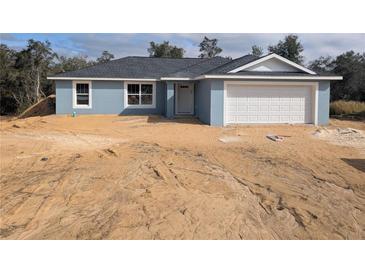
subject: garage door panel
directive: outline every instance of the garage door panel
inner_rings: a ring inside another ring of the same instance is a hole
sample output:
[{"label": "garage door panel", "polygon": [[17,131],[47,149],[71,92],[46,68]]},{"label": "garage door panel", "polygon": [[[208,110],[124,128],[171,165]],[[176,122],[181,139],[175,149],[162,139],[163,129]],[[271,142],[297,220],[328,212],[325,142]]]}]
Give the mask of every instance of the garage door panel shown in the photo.
[{"label": "garage door panel", "polygon": [[312,123],[311,90],[309,86],[266,86],[228,85],[227,88],[225,103],[225,115],[226,123]]},{"label": "garage door panel", "polygon": [[269,105],[269,110],[272,111],[279,111],[280,109],[280,105]]},{"label": "garage door panel", "polygon": [[248,123],[249,122],[248,117],[249,116],[244,115],[246,116],[242,116],[241,115],[237,116],[237,121],[236,119],[237,123]]},{"label": "garage door panel", "polygon": [[272,115],[270,116],[269,117],[269,121],[275,123],[281,122],[280,121],[280,115]]}]

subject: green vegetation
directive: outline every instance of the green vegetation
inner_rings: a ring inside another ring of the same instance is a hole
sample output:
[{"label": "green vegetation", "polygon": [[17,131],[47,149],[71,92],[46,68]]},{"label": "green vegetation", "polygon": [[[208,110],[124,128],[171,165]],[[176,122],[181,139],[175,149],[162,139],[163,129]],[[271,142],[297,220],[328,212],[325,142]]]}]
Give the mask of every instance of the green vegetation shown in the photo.
[{"label": "green vegetation", "polygon": [[149,54],[150,57],[157,57],[176,58],[182,58],[184,57],[185,49],[181,48],[176,47],[178,46],[170,45],[169,41],[165,41],[162,43],[156,43],[152,41],[151,43],[150,41],[150,46],[147,50]]},{"label": "green vegetation", "polygon": [[275,53],[296,63],[301,64],[302,64],[304,58],[302,54],[302,53],[304,49],[297,35],[290,34],[285,37],[283,41],[281,40],[275,45],[270,45],[267,50],[271,53]]},{"label": "green vegetation", "polygon": [[345,100],[346,101],[365,101],[365,53],[356,53],[353,51],[348,51],[334,58],[329,56],[325,57],[321,57],[311,62],[309,68],[319,73],[340,75],[343,76],[343,80],[331,82],[331,101]]},{"label": "green vegetation", "polygon": [[358,116],[365,117],[365,102],[351,101],[337,100],[339,101],[332,102],[330,105],[330,115],[337,115]]},{"label": "green vegetation", "polygon": [[263,54],[263,48],[259,46],[255,45],[253,45],[251,49],[251,54],[257,57],[261,57]]},{"label": "green vegetation", "polygon": [[201,58],[211,58],[219,55],[222,51],[222,49],[221,48],[217,46],[218,40],[216,39],[209,39],[209,38],[205,36],[203,40],[199,45],[200,49],[198,50],[202,53],[198,56]]},{"label": "green vegetation", "polygon": [[47,76],[50,75],[84,68],[99,63],[104,63],[114,58],[114,56],[105,50],[96,61],[90,60],[85,56],[76,56],[72,57],[60,56],[52,50],[51,43],[47,41],[43,42],[37,41],[30,39],[26,47],[18,51],[10,48],[4,44],[0,44],[0,114],[19,114],[30,106],[38,102],[50,94],[54,93],[54,85],[52,81],[47,80]]}]

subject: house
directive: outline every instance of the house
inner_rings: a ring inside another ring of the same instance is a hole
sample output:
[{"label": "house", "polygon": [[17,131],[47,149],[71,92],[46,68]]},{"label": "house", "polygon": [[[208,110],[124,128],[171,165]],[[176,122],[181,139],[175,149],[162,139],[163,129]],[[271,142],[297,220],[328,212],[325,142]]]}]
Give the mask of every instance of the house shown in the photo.
[{"label": "house", "polygon": [[56,114],[69,114],[75,112],[79,114],[130,114],[141,115],[158,114],[171,118],[188,115],[196,116],[204,123],[215,126],[223,126],[228,124],[251,123],[309,123],[317,125],[328,125],[329,115],[330,81],[335,80],[342,80],[341,76],[319,74],[276,54],[271,54],[261,57],[248,55],[232,60],[220,57],[216,57],[208,59],[194,58],[177,58],[126,57],[75,71],[62,73],[48,78],[56,81]]}]

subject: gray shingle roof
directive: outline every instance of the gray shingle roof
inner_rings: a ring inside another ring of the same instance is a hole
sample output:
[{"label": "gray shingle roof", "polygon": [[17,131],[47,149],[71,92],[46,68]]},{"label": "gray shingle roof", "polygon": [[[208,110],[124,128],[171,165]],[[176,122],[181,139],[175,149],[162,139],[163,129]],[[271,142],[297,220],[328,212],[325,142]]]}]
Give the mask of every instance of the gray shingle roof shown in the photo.
[{"label": "gray shingle roof", "polygon": [[[229,71],[262,58],[266,56],[258,57],[251,55],[245,55],[245,56],[232,60],[220,57],[216,57],[208,59],[196,58],[165,58],[143,57],[132,56],[110,61],[104,64],[98,64],[90,67],[75,71],[66,72],[55,75],[55,77],[96,78],[128,78],[151,79],[158,79],[162,77],[181,78],[193,78],[202,75],[232,75]],[[270,72],[244,71],[236,72],[234,75],[252,75],[275,76],[308,76],[307,72]],[[336,76],[332,74],[326,74],[320,73],[315,76]]]},{"label": "gray shingle roof", "polygon": [[257,57],[253,55],[246,55],[239,58],[232,60],[228,63],[224,64],[209,71],[205,74],[223,74],[227,73],[232,70],[238,67],[245,65],[261,58],[263,57]]},{"label": "gray shingle roof", "polygon": [[54,75],[58,77],[79,77],[102,78],[140,78],[142,79],[166,77],[172,76],[187,77],[196,76],[223,64],[229,62],[229,59],[218,57],[209,59],[195,58],[164,58],[140,57],[132,56],[110,61],[109,63],[99,64],[79,70],[66,72]]},{"label": "gray shingle roof", "polygon": [[212,70],[212,68],[215,68],[228,63],[232,61],[231,60],[227,58],[218,57],[214,57],[216,58],[202,59],[203,61],[196,64],[194,64],[183,69],[177,71],[168,75],[167,77],[195,77],[204,74],[208,71]]}]

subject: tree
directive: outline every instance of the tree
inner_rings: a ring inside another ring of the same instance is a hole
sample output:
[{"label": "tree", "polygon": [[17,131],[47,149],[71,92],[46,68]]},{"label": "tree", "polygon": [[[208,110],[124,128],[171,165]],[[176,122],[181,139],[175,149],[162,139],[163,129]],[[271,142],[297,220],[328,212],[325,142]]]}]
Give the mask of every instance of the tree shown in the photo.
[{"label": "tree", "polygon": [[7,47],[5,44],[0,44],[0,113],[1,115],[9,113],[14,113],[16,110],[16,103],[12,95],[12,91],[15,90],[16,84],[16,75],[17,71],[14,68],[16,57],[16,51]]},{"label": "tree", "polygon": [[91,61],[89,61],[87,56],[76,56],[72,57],[60,56],[57,63],[56,63],[52,69],[52,73],[55,74],[64,72],[68,71],[72,71],[82,69],[91,66],[95,64],[95,62]]},{"label": "tree", "polygon": [[255,45],[253,46],[252,47],[252,52],[251,54],[257,57],[259,57],[263,55],[263,48],[259,46]]},{"label": "tree", "polygon": [[317,59],[310,62],[308,68],[316,72],[321,73],[325,72],[329,72],[333,70],[334,62],[333,58],[329,56],[325,57],[321,56],[321,57]]},{"label": "tree", "polygon": [[150,57],[160,57],[179,58],[183,58],[185,51],[183,48],[178,48],[177,46],[171,45],[170,46],[169,41],[164,41],[163,43],[159,44],[154,42],[150,42],[150,48],[148,48],[148,52],[150,55]]},{"label": "tree", "polygon": [[214,57],[218,55],[222,52],[222,50],[221,48],[217,46],[218,40],[216,39],[209,39],[209,38],[205,36],[203,40],[199,45],[200,49],[198,50],[202,53],[198,56],[201,58],[210,58]]},{"label": "tree", "polygon": [[16,51],[7,47],[6,45],[2,44],[0,44],[0,85],[1,91],[7,90],[14,83],[11,83],[15,80],[15,76],[16,70],[15,72],[14,66],[16,59]]},{"label": "tree", "polygon": [[37,41],[30,39],[26,48],[17,53],[16,61],[14,67],[18,71],[17,76],[17,89],[13,92],[13,96],[17,103],[19,108],[24,108],[40,100],[41,96],[45,96],[45,92],[43,88],[48,89],[50,88],[51,84],[46,78],[50,68],[53,64],[54,60],[58,55],[52,50],[50,42],[47,41],[43,42]]},{"label": "tree", "polygon": [[96,59],[97,63],[104,63],[108,62],[113,59],[114,59],[114,55],[112,54],[107,51],[103,51],[101,56],[98,59],[97,57],[97,61]]},{"label": "tree", "polygon": [[303,57],[301,53],[304,51],[303,47],[301,43],[298,39],[297,35],[290,34],[284,38],[284,41],[280,40],[277,45],[272,45],[268,47],[268,51],[272,53],[275,53],[296,63],[300,64],[302,63],[304,58]]},{"label": "tree", "polygon": [[332,72],[338,75],[343,75],[343,81],[335,81],[331,93],[333,101],[334,100],[342,99],[347,100],[365,101],[365,53],[360,54],[353,51],[349,51],[336,57],[334,61],[334,66]]},{"label": "tree", "polygon": [[346,100],[365,101],[365,53],[360,54],[353,51],[348,51],[334,58],[330,57],[321,57],[311,62],[309,68],[319,73],[330,73],[343,76],[343,81],[335,81],[331,82],[331,100],[333,101],[342,99]]}]

